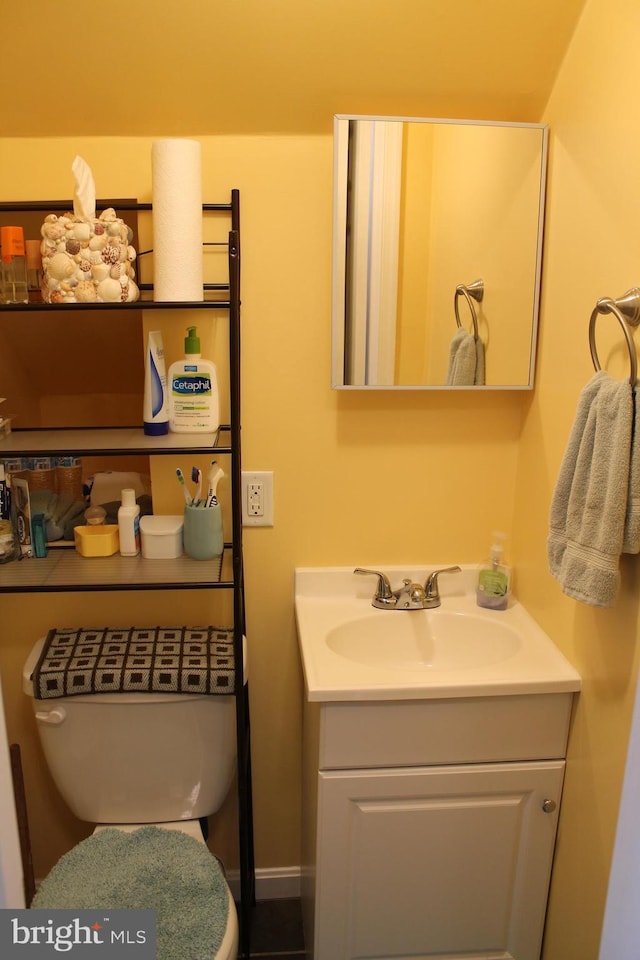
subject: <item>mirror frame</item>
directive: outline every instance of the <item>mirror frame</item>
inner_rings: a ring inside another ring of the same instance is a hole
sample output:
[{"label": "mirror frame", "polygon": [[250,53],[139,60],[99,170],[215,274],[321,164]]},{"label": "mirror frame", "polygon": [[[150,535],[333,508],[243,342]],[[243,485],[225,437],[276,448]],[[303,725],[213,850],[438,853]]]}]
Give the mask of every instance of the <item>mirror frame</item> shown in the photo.
[{"label": "mirror frame", "polygon": [[[484,391],[507,390],[512,391],[533,390],[534,382],[540,303],[548,147],[548,124],[539,123],[397,116],[338,114],[334,116],[333,171],[332,315],[331,386],[337,390],[425,390],[438,391],[465,390]],[[541,135],[540,181],[536,249],[529,360],[529,374],[527,383],[472,386],[452,386],[445,384],[344,384],[345,332],[346,244],[347,230],[347,187],[349,122],[359,120],[446,124],[538,129]]]}]

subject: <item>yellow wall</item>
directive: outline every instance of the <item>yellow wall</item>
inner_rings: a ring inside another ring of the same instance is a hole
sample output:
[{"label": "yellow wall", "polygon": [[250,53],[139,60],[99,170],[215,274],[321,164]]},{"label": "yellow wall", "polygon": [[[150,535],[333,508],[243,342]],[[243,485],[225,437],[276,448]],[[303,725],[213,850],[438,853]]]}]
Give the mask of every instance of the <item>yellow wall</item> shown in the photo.
[{"label": "yellow wall", "polygon": [[[330,135],[204,137],[205,197],[218,200],[234,185],[241,189],[243,258],[243,458],[245,468],[275,470],[275,528],[245,531],[257,861],[262,868],[298,864],[301,688],[292,605],[292,572],[295,565],[475,561],[485,554],[491,529],[513,531],[510,553],[516,565],[515,590],[583,675],[584,685],[573,728],[544,960],[596,960],[638,659],[638,561],[624,559],[621,598],[612,611],[596,611],[565,598],[547,572],[545,545],[550,499],[581,387],[592,374],[587,343],[588,316],[598,296],[619,294],[640,281],[639,205],[640,138],[633,123],[640,89],[634,47],[640,16],[635,0],[589,0],[543,117],[552,129],[540,353],[534,395],[469,395],[335,393],[330,390],[330,277],[332,144]],[[10,737],[23,745],[38,876],[87,829],[67,815],[44,771],[27,705],[18,685],[21,666],[30,644],[47,626],[71,623],[128,622],[195,621],[211,613],[208,599],[197,592],[177,595],[0,596],[0,664]],[[150,141],[138,138],[85,139],[0,140],[0,181],[5,199],[70,195],[70,161],[80,152],[94,169],[99,193],[150,195]],[[215,847],[231,847],[231,818],[222,817]]]},{"label": "yellow wall", "polygon": [[[522,435],[516,492],[515,537],[518,559],[518,586],[520,597],[581,673],[584,684],[573,727],[546,938],[545,960],[596,960],[600,935],[635,685],[638,658],[639,570],[636,557],[623,558],[621,594],[613,610],[599,611],[566,598],[547,572],[545,549],[549,504],[581,388],[593,374],[588,345],[589,316],[599,296],[618,296],[640,281],[640,242],[636,225],[640,216],[640,136],[634,122],[640,90],[633,39],[640,28],[640,10],[634,0],[589,0],[543,118],[551,127],[551,150],[543,290],[542,330],[536,389]],[[617,322],[603,318],[597,323],[601,363],[607,359],[606,332]],[[628,364],[616,356],[607,368],[615,375],[628,375]],[[624,342],[619,327],[612,339]]]},{"label": "yellow wall", "polygon": [[[333,114],[346,113],[537,120],[584,0],[493,0],[479,4],[478,0],[330,0],[309,3],[296,0],[129,0],[124,23],[118,23],[117,38],[109,38],[104,9],[90,4],[71,24],[49,0],[31,0],[27,3],[3,3],[2,35],[16,41],[5,44],[2,61],[5,76],[13,78],[10,107],[0,118],[2,136],[200,136],[226,134],[330,134]],[[94,71],[102,68],[109,80],[91,83],[88,96],[83,72],[88,61]]]}]

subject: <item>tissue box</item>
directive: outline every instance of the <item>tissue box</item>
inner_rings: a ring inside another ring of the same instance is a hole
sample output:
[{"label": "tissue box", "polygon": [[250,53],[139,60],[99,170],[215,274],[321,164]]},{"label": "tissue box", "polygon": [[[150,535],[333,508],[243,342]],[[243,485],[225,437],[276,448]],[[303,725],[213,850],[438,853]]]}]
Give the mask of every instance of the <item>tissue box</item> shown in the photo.
[{"label": "tissue box", "polygon": [[111,556],[119,551],[119,529],[116,524],[104,525],[80,526],[74,527],[74,538],[76,550],[85,557]]},{"label": "tissue box", "polygon": [[82,219],[69,212],[62,215],[48,214],[41,228],[42,280],[42,295],[44,303],[103,302],[133,302],[139,298],[139,289],[135,281],[135,266],[136,252],[131,243],[133,232],[116,214],[112,207],[101,212],[99,218]]},{"label": "tissue box", "polygon": [[183,549],[183,515],[146,515],[140,518],[141,546],[142,556],[147,559],[173,559],[181,556]]}]

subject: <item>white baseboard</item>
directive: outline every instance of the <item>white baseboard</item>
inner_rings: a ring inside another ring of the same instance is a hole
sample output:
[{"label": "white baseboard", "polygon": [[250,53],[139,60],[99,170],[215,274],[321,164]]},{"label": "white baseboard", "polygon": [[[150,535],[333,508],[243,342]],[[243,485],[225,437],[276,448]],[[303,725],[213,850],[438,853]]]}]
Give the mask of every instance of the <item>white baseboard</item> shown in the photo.
[{"label": "white baseboard", "polygon": [[[301,870],[299,866],[271,868],[257,868],[255,874],[256,900],[262,900],[300,898],[301,892]],[[240,879],[238,871],[230,871],[227,875],[227,881],[234,897],[238,899],[240,895]]]}]

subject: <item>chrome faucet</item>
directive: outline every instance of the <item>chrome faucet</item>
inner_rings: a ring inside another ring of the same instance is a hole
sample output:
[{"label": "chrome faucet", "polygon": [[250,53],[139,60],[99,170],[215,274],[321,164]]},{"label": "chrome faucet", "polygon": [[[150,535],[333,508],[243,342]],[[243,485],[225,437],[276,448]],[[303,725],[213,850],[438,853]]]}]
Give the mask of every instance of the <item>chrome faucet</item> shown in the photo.
[{"label": "chrome faucet", "polygon": [[428,577],[424,587],[408,578],[404,579],[400,588],[393,591],[387,575],[382,572],[363,568],[356,568],[353,573],[377,576],[378,580],[372,603],[375,608],[390,610],[405,610],[430,609],[440,606],[441,602],[438,587],[438,576],[442,573],[462,572],[458,565],[434,570]]},{"label": "chrome faucet", "polygon": [[425,585],[425,608],[434,608],[440,606],[441,600],[439,593],[439,586],[438,579],[440,574],[445,573],[456,573],[461,572],[460,566],[455,565],[449,567],[436,570],[431,573],[427,579]]},{"label": "chrome faucet", "polygon": [[378,581],[372,604],[374,606],[381,609],[395,609],[397,602],[397,595],[392,590],[388,577],[382,572],[361,568],[356,568],[353,573],[358,574],[378,576]]}]

